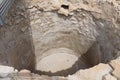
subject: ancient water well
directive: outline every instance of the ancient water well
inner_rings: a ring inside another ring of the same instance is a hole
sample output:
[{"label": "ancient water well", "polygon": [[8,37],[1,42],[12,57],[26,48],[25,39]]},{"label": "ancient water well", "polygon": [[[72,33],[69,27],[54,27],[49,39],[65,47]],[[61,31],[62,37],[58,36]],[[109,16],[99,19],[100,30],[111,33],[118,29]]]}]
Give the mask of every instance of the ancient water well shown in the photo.
[{"label": "ancient water well", "polygon": [[[4,25],[5,26],[0,29],[0,33],[1,37],[0,44],[1,48],[0,49],[1,59],[0,61],[2,65],[9,65],[14,67],[20,70],[25,68],[30,70],[36,73],[47,75],[67,76],[68,74],[72,74],[76,72],[77,70],[81,69],[85,69],[93,66],[101,62],[106,63],[115,58],[119,55],[118,52],[120,48],[120,43],[119,45],[120,39],[119,32],[120,28],[116,26],[119,26],[118,14],[114,14],[112,13],[116,11],[112,4],[107,3],[103,3],[101,7],[99,8],[104,11],[101,13],[99,13],[93,10],[92,11],[87,8],[87,9],[82,7],[76,8],[72,12],[71,8],[72,4],[66,2],[66,4],[60,3],[57,8],[47,7],[51,5],[45,5],[47,2],[36,4],[30,4],[28,0],[28,2],[23,0],[18,2],[18,0],[14,2],[14,3],[6,17],[6,20]],[[67,5],[67,6],[70,6],[66,8],[63,7]],[[106,15],[106,11],[110,12]],[[73,4],[77,3],[79,2],[73,2]],[[101,14],[101,16],[98,15]],[[113,21],[116,20],[115,22]]]}]

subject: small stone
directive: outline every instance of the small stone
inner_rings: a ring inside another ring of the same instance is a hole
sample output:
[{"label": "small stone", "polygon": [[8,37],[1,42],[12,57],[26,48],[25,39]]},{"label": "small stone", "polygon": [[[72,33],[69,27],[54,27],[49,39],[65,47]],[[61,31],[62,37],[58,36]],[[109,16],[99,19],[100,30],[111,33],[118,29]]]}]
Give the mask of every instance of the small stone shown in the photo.
[{"label": "small stone", "polygon": [[35,25],[37,23],[41,23],[41,21],[42,20],[38,19],[34,21]]},{"label": "small stone", "polygon": [[25,32],[25,30],[29,27],[24,27],[20,30],[23,32]]},{"label": "small stone", "polygon": [[107,76],[106,74],[103,78],[103,80],[117,80],[115,77],[109,74]]},{"label": "small stone", "polygon": [[57,12],[60,14],[64,14],[62,15],[68,16],[69,12],[69,11],[63,8],[59,8],[61,9]]},{"label": "small stone", "polygon": [[37,11],[37,8],[36,8],[32,6],[31,5],[32,9],[31,7],[30,11],[33,12]]},{"label": "small stone", "polygon": [[15,68],[15,72],[18,72],[17,68],[16,70]]},{"label": "small stone", "polygon": [[64,77],[58,77],[58,80],[68,80]]},{"label": "small stone", "polygon": [[120,79],[120,57],[115,60],[112,60],[110,63],[110,64],[114,69],[114,71],[112,73],[113,75],[119,79]]},{"label": "small stone", "polygon": [[74,12],[70,12],[69,15],[74,15]]},{"label": "small stone", "polygon": [[31,73],[31,71],[24,69],[19,72],[20,73]]}]

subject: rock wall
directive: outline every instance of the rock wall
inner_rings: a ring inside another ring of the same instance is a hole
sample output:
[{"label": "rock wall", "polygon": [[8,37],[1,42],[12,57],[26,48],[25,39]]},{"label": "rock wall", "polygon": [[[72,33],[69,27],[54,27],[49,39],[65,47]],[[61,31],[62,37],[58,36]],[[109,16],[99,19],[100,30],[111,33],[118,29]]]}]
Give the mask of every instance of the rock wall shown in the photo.
[{"label": "rock wall", "polygon": [[15,0],[12,6],[9,10],[5,17],[5,24],[2,26],[0,26],[0,64],[3,65],[7,65],[12,66],[18,69],[23,69],[25,68],[33,70],[34,64],[34,58],[35,58],[32,39],[31,35],[29,18],[28,19],[29,14],[25,9],[26,4],[23,2],[19,0]]}]

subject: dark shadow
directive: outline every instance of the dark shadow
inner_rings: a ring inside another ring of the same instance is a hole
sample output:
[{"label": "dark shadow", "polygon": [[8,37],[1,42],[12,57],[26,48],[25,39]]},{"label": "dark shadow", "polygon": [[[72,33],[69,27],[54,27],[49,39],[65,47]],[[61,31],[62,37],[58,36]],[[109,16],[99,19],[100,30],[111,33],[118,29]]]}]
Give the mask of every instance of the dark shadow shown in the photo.
[{"label": "dark shadow", "polygon": [[69,5],[66,5],[62,4],[61,7],[65,9],[69,9]]}]

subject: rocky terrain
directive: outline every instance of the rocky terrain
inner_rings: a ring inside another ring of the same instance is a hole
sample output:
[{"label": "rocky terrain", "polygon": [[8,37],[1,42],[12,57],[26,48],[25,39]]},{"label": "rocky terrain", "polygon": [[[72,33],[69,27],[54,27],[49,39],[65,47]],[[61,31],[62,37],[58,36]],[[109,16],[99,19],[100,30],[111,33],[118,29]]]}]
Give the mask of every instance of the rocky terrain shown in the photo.
[{"label": "rocky terrain", "polygon": [[0,29],[0,65],[1,63],[0,70],[0,80],[119,80],[120,78],[120,69],[119,71],[120,63],[120,57],[119,59],[120,53],[120,0],[15,0],[13,4],[5,18],[5,24]]}]

